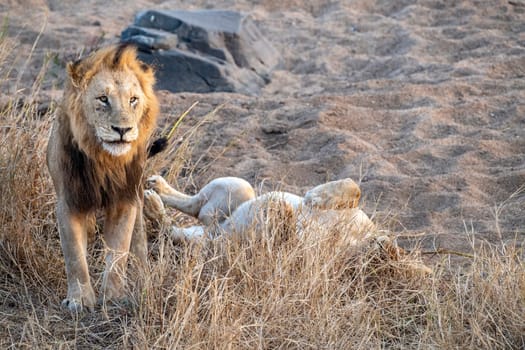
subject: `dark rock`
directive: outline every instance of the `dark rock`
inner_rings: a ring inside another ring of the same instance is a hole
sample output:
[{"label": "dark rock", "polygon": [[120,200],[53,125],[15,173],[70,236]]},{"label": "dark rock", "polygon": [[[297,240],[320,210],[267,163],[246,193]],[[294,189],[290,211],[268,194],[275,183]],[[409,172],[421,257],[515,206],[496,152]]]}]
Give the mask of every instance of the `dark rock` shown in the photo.
[{"label": "dark rock", "polygon": [[137,14],[133,25],[122,31],[121,42],[133,43],[138,46],[140,59],[154,66],[157,71],[157,88],[177,92],[185,91],[198,92],[222,91],[255,94],[270,80],[271,72],[280,63],[280,55],[262,35],[251,18],[239,12],[220,10],[175,11],[149,10]]}]

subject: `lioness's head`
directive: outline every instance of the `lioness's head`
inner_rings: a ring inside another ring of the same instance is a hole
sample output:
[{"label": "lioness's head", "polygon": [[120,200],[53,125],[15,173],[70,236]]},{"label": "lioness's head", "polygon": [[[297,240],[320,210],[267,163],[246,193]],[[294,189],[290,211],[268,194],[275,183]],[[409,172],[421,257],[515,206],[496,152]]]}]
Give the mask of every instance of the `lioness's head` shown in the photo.
[{"label": "lioness's head", "polygon": [[87,155],[99,157],[101,152],[113,157],[130,159],[136,152],[139,147],[143,148],[152,131],[158,111],[158,103],[153,91],[154,75],[151,68],[137,59],[135,50],[132,46],[119,45],[102,49],[79,61],[68,64],[67,68],[69,80],[66,88],[65,107],[69,112],[71,132],[74,140]]}]

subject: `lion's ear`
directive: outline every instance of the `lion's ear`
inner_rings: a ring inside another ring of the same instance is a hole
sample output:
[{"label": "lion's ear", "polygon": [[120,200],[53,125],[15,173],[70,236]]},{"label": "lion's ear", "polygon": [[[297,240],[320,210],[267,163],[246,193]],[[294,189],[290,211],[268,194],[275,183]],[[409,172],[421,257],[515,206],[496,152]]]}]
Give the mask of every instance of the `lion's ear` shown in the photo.
[{"label": "lion's ear", "polygon": [[73,62],[69,62],[67,65],[67,72],[70,77],[72,82],[74,86],[79,87],[81,83],[82,79],[81,66],[81,60],[77,60]]},{"label": "lion's ear", "polygon": [[140,62],[140,67],[143,73],[150,74],[152,74],[153,70],[152,67],[145,63],[141,61]]}]

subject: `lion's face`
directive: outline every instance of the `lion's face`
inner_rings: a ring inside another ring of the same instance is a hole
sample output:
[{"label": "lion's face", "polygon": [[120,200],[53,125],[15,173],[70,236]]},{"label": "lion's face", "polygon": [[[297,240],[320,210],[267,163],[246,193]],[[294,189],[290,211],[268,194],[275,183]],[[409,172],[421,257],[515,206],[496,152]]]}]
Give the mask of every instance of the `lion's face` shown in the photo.
[{"label": "lion's face", "polygon": [[82,107],[86,121],[93,131],[103,150],[114,156],[122,156],[131,150],[133,142],[139,137],[139,123],[145,109],[145,97],[137,78],[130,70],[116,71],[103,70],[94,76],[87,87]]},{"label": "lion's face", "polygon": [[69,119],[68,124],[74,140],[81,150],[87,154],[90,158],[110,163],[116,160],[123,164],[132,160],[135,155],[143,150],[154,128],[158,109],[158,102],[153,91],[154,79],[153,69],[136,59],[136,52],[134,48],[126,45],[121,45],[99,50],[81,60],[68,64],[67,70],[69,78],[64,94],[64,102],[63,106]]}]

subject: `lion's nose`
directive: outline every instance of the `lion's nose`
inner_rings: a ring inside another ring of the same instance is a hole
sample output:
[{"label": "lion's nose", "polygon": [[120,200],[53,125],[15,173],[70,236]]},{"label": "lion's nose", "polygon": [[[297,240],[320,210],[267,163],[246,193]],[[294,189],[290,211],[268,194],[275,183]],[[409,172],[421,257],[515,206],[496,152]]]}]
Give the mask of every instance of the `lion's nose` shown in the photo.
[{"label": "lion's nose", "polygon": [[128,132],[133,128],[131,127],[127,127],[123,128],[114,126],[111,126],[112,129],[120,134],[121,138]]}]

